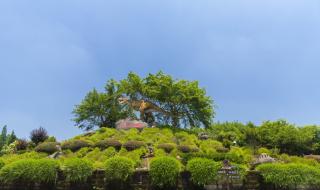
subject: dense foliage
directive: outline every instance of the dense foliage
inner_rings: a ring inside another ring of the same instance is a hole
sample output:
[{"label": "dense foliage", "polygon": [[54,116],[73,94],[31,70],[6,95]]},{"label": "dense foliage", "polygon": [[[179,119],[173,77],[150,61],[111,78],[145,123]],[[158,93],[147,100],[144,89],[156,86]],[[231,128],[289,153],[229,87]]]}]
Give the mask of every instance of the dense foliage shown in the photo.
[{"label": "dense foliage", "polygon": [[62,149],[68,149],[74,152],[80,150],[82,148],[86,147],[90,147],[90,145],[87,141],[83,140],[69,140],[71,141],[67,141],[62,144]]},{"label": "dense foliage", "polygon": [[49,137],[47,131],[42,127],[40,127],[40,128],[32,130],[30,134],[30,138],[32,142],[35,142],[33,143],[38,144],[45,141]]},{"label": "dense foliage", "polygon": [[209,159],[203,158],[197,158],[190,160],[187,165],[187,169],[191,174],[191,180],[192,180],[194,184],[196,184],[200,186],[207,185],[215,181],[218,173],[218,171],[221,167],[221,164]]},{"label": "dense foliage", "polygon": [[85,182],[92,174],[93,170],[93,166],[91,162],[85,159],[73,158],[64,160],[62,168],[65,175],[66,176],[66,180],[70,182]]},{"label": "dense foliage", "polygon": [[257,167],[257,170],[261,171],[265,181],[269,183],[275,184],[277,187],[281,188],[285,187],[286,188],[290,188],[292,189],[299,185],[319,185],[320,183],[320,169],[316,167],[308,165],[298,163],[291,163],[289,164],[264,164]]},{"label": "dense foliage", "polygon": [[151,180],[153,185],[158,187],[163,188],[175,186],[180,170],[180,163],[175,159],[171,157],[158,157],[160,158],[155,158],[151,161],[150,166],[150,174]]},{"label": "dense foliage", "polygon": [[127,78],[121,81],[121,87],[124,93],[132,99],[143,99],[149,101],[163,109],[167,114],[157,114],[156,117],[158,122],[164,124],[169,124],[175,127],[181,126],[186,127],[196,127],[203,126],[208,127],[211,123],[212,119],[214,115],[212,99],[208,96],[206,96],[206,91],[199,87],[198,81],[177,80],[173,79],[172,76],[164,74],[162,71],[155,74],[150,74],[145,78],[141,78],[136,74],[132,72],[128,74]]},{"label": "dense foliage", "polygon": [[81,103],[75,107],[73,112],[75,117],[74,120],[79,128],[86,130],[92,129],[95,127],[115,127],[115,123],[120,119],[123,119],[129,117],[135,118],[136,117],[132,109],[128,106],[119,104],[118,99],[123,96],[129,97],[133,100],[144,100],[149,102],[163,110],[163,112],[159,112],[151,116],[153,118],[142,118],[146,120],[156,120],[157,123],[162,124],[169,124],[175,127],[197,127],[202,126],[209,127],[214,115],[213,106],[213,102],[209,96],[206,96],[206,92],[204,89],[200,88],[197,81],[177,80],[173,79],[170,75],[166,75],[162,71],[155,74],[149,74],[146,78],[142,78],[134,73],[129,73],[126,79],[124,79],[119,82],[112,80],[108,81],[105,88],[105,92],[99,92],[95,89],[89,92]]},{"label": "dense foliage", "polygon": [[115,123],[120,119],[125,118],[129,116],[133,116],[132,112],[122,105],[119,104],[118,99],[121,95],[121,93],[119,90],[119,83],[113,80],[109,80],[106,85],[105,92],[99,92],[95,89],[89,92],[79,105],[76,106],[73,112],[75,116],[74,120],[79,128],[86,130],[90,130],[97,126],[100,127],[115,127]]},{"label": "dense foliage", "polygon": [[115,181],[122,182],[126,182],[132,175],[134,171],[134,164],[132,160],[128,158],[124,157],[115,157],[107,160],[104,165],[105,172],[106,176],[106,180],[109,182]]},{"label": "dense foliage", "polygon": [[58,166],[57,162],[53,160],[43,159],[36,160],[32,159],[28,159],[24,160],[20,160],[4,166],[0,171],[0,180],[5,183],[12,182],[32,182],[47,183],[51,183],[55,181],[57,173]]},{"label": "dense foliage", "polygon": [[[19,139],[2,148],[0,162],[2,181],[11,182],[18,180],[24,180],[28,182],[39,182],[51,181],[53,175],[60,166],[70,182],[86,181],[94,169],[108,169],[108,182],[112,183],[118,180],[129,180],[135,168],[146,169],[150,165],[150,173],[153,184],[161,188],[174,185],[176,174],[180,171],[186,170],[191,172],[193,184],[201,185],[208,184],[215,180],[216,168],[225,159],[229,160],[234,168],[243,176],[248,168],[253,166],[257,156],[264,153],[274,157],[278,164],[262,165],[258,167],[267,182],[275,184],[279,188],[290,188],[301,185],[320,185],[319,179],[320,156],[316,155],[319,150],[319,126],[313,126],[299,127],[282,120],[263,122],[260,126],[256,126],[252,123],[245,124],[236,122],[215,123],[208,128],[193,128],[189,129],[175,128],[168,126],[160,126],[153,128],[122,130],[102,127],[95,131],[83,134],[59,143],[53,136],[37,145],[33,142]],[[46,163],[42,165],[49,167],[49,175],[42,175],[45,170],[38,169],[38,161],[45,162],[49,154],[57,151],[56,144],[61,144],[63,153],[58,157],[59,165],[55,162],[55,166]],[[145,159],[150,153],[155,157],[150,164]],[[35,171],[41,173],[31,176]],[[313,154],[304,157],[303,154]],[[39,180],[33,177],[40,176]],[[127,160],[122,162],[119,158]],[[115,164],[110,164],[111,160]]]},{"label": "dense foliage", "polygon": [[7,134],[7,127],[6,125],[4,126],[3,127],[1,131],[0,138],[0,150],[4,147],[8,146],[9,145],[14,142],[17,138],[13,130],[11,133],[12,134]]},{"label": "dense foliage", "polygon": [[35,151],[39,152],[43,152],[49,154],[51,154],[57,151],[58,151],[57,144],[58,143],[52,142],[44,142],[40,144],[35,147]]}]

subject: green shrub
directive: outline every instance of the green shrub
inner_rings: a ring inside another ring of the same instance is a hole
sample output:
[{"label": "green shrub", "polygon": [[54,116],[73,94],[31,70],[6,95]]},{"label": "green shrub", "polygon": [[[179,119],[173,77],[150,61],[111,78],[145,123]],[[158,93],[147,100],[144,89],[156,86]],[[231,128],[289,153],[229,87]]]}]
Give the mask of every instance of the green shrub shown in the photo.
[{"label": "green shrub", "polygon": [[298,185],[319,185],[320,183],[320,171],[319,169],[315,167],[302,164],[293,163],[289,164],[280,164],[268,163],[270,164],[265,164],[259,165],[256,169],[261,172],[262,175],[264,179],[267,183],[271,183],[279,187],[292,188],[297,186]]},{"label": "green shrub", "polygon": [[12,143],[8,145],[4,145],[1,150],[0,153],[0,155],[12,154],[16,153],[16,145],[14,141],[13,143]]},{"label": "green shrub", "polygon": [[115,157],[109,159],[105,162],[104,166],[106,177],[107,182],[113,182],[117,181],[122,182],[126,182],[133,173],[134,171],[134,164],[132,160],[128,158],[124,157]]},{"label": "green shrub", "polygon": [[269,149],[262,147],[258,149],[257,152],[258,155],[263,154],[263,153],[269,155],[270,157],[272,153]]},{"label": "green shrub", "polygon": [[226,154],[226,159],[231,160],[229,161],[233,162],[240,164],[244,164],[249,163],[252,161],[252,152],[248,149],[236,147],[232,147],[230,151],[227,153]]},{"label": "green shrub", "polygon": [[49,154],[51,154],[58,151],[57,145],[59,145],[55,142],[44,142],[42,143],[37,146],[36,145],[35,151],[37,152],[41,152]]},{"label": "green shrub", "polygon": [[47,183],[51,183],[55,181],[57,174],[58,164],[56,161],[47,159],[34,160],[32,159],[27,159],[25,160],[20,160],[4,166],[0,171],[0,178],[4,183],[17,182],[24,182],[31,183],[29,182]]},{"label": "green shrub", "polygon": [[204,141],[201,141],[200,146],[200,148],[203,152],[207,153],[205,152],[211,151],[215,151],[219,149],[223,149],[224,148],[221,142],[213,140],[208,140]]},{"label": "green shrub", "polygon": [[91,150],[92,152],[92,148],[87,147],[83,147],[85,148],[82,148],[75,153],[75,154],[78,158],[82,158],[86,156]]},{"label": "green shrub", "polygon": [[156,147],[162,149],[167,153],[169,153],[175,148],[175,144],[171,143],[164,143],[160,144]]},{"label": "green shrub", "polygon": [[141,157],[146,154],[147,151],[145,147],[141,147],[141,148],[133,150],[134,151],[125,151],[120,153],[119,155],[122,156],[129,158],[134,162],[134,166],[137,167],[141,164]]},{"label": "green shrub", "polygon": [[106,149],[103,151],[104,156],[105,154],[106,156],[106,157],[110,158],[116,155],[117,153],[116,149],[114,147],[110,147]]},{"label": "green shrub", "polygon": [[71,150],[71,151],[75,152],[81,149],[82,148],[86,147],[90,147],[90,145],[87,141],[81,140],[70,140],[72,141],[67,141],[62,144],[62,149],[66,150],[67,149]]},{"label": "green shrub", "polygon": [[171,187],[175,186],[180,170],[180,163],[175,159],[171,157],[159,157],[153,159],[150,164],[150,173],[151,181],[154,186],[162,188]]},{"label": "green shrub", "polygon": [[44,141],[46,142],[57,142],[56,138],[54,136],[50,136],[49,138]]},{"label": "green shrub", "polygon": [[190,160],[187,165],[187,169],[191,174],[191,179],[194,184],[201,186],[206,185],[210,183],[215,181],[219,170],[221,166],[219,163],[209,159],[203,158],[195,158],[191,160]]},{"label": "green shrub", "polygon": [[48,155],[45,153],[38,153],[34,151],[30,152],[28,152],[20,154],[7,154],[2,156],[1,159],[6,163],[4,164],[9,164],[20,160],[29,159],[39,159],[46,158]]},{"label": "green shrub", "polygon": [[76,158],[70,158],[72,159],[67,159],[64,161],[62,169],[63,169],[63,173],[65,174],[66,178],[67,181],[72,182],[83,182],[87,181],[88,177],[89,177],[92,175],[93,171],[93,164],[89,161],[84,159]]},{"label": "green shrub", "polygon": [[110,139],[106,139],[108,140],[103,140],[98,142],[95,146],[100,148],[101,149],[106,149],[110,147],[114,147],[115,149],[120,150],[121,146],[122,146],[121,142],[117,141],[119,140]]},{"label": "green shrub", "polygon": [[146,145],[145,144],[143,141],[130,141],[126,142],[123,146],[129,151],[131,151],[142,147]]}]

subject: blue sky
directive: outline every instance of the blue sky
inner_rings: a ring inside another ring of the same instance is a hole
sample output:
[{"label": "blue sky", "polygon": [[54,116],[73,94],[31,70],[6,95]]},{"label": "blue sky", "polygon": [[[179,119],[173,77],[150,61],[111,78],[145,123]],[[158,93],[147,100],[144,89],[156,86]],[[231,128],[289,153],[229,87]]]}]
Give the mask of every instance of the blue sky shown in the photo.
[{"label": "blue sky", "polygon": [[163,0],[159,1],[147,0],[92,0],[88,1],[76,0],[33,0],[29,1],[17,0],[1,0],[0,8],[0,125],[7,124],[10,130],[14,130],[21,137],[27,137],[32,129],[42,126],[60,139],[66,139],[82,132],[73,125],[71,113],[75,104],[78,104],[88,91],[95,87],[101,89],[109,78],[122,79],[130,70],[142,75],[160,70],[179,78],[200,81],[201,86],[206,88],[209,95],[213,97],[217,106],[215,121],[252,121],[258,124],[262,121],[283,118],[299,125],[320,124],[320,0],[209,0],[205,1],[183,0]]}]

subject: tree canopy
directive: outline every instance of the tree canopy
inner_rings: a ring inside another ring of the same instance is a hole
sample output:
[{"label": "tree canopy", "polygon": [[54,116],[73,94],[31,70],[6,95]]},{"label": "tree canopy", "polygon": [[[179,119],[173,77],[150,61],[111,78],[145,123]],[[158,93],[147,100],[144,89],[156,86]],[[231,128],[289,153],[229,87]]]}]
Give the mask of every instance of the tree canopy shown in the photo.
[{"label": "tree canopy", "polygon": [[155,105],[164,110],[166,114],[158,112],[154,115],[157,123],[164,125],[171,125],[174,127],[201,127],[199,126],[209,127],[214,116],[213,101],[206,93],[205,89],[199,87],[198,81],[193,81],[173,79],[173,77],[162,72],[159,72],[155,74],[150,74],[146,77],[142,78],[138,75],[132,72],[130,72],[126,78],[118,82],[114,80],[110,80],[107,84],[104,92],[99,92],[95,89],[89,92],[84,99],[74,110],[76,125],[80,128],[87,130],[94,128],[95,126],[102,127],[114,127],[117,120],[132,116],[134,117],[134,111],[127,106],[119,105],[118,98],[123,96],[128,97],[132,100],[142,100],[147,101]]},{"label": "tree canopy", "polygon": [[115,127],[115,123],[119,120],[133,115],[132,111],[123,106],[119,104],[118,99],[121,95],[121,93],[119,90],[119,83],[114,80],[109,80],[105,87],[105,92],[98,92],[95,88],[87,94],[80,104],[75,106],[73,112],[75,116],[74,120],[77,126],[82,129],[87,130],[93,129],[95,127]]}]

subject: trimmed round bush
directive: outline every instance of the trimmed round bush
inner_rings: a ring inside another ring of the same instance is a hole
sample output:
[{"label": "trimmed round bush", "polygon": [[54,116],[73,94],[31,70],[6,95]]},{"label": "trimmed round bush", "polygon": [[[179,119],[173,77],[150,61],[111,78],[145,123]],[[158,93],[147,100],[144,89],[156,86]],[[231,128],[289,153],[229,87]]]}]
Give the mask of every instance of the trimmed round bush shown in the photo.
[{"label": "trimmed round bush", "polygon": [[89,161],[84,159],[76,158],[73,158],[65,160],[62,167],[64,175],[66,176],[66,180],[70,182],[86,182],[89,176],[90,177],[92,175],[93,171],[93,164]]},{"label": "trimmed round bush", "polygon": [[129,177],[132,176],[132,175],[134,171],[134,163],[131,159],[124,157],[115,157],[108,159],[104,164],[105,173],[107,182],[124,182],[128,181]]},{"label": "trimmed round bush", "polygon": [[117,141],[119,140],[110,139],[106,139],[108,140],[103,140],[98,142],[97,144],[96,142],[96,147],[100,148],[101,149],[106,149],[110,147],[114,147],[116,150],[120,150],[121,146],[122,146],[121,142]]},{"label": "trimmed round bush", "polygon": [[5,165],[0,171],[0,180],[5,183],[20,182],[24,182],[28,183],[32,182],[43,183],[52,183],[55,181],[57,174],[58,167],[58,163],[54,160],[44,159],[37,160],[31,159],[27,159],[25,160],[21,160]]},{"label": "trimmed round bush", "polygon": [[145,146],[145,143],[142,141],[129,141],[127,142],[123,145],[125,149],[126,148],[129,152],[130,151],[143,147],[141,146]]},{"label": "trimmed round bush", "polygon": [[170,153],[175,147],[175,145],[171,143],[162,143],[164,144],[160,144],[156,147],[162,149],[167,153]]},{"label": "trimmed round bush", "polygon": [[49,154],[53,154],[53,153],[58,151],[57,145],[59,145],[55,142],[44,142],[35,147],[35,151],[38,152],[43,152]]},{"label": "trimmed round bush", "polygon": [[180,163],[175,159],[171,157],[159,157],[153,159],[150,164],[150,175],[152,184],[157,187],[164,188],[168,187],[172,187],[176,185],[178,174],[179,176],[180,168]]},{"label": "trimmed round bush", "polygon": [[74,152],[75,152],[81,149],[82,148],[86,147],[90,147],[90,145],[87,141],[81,140],[73,140],[71,141],[67,141],[62,144],[62,149],[64,150],[68,149]]},{"label": "trimmed round bush", "polygon": [[187,165],[187,169],[191,174],[191,179],[194,184],[201,186],[207,185],[215,181],[219,170],[221,166],[219,163],[209,159],[203,158],[195,158],[191,160],[190,160]]}]

